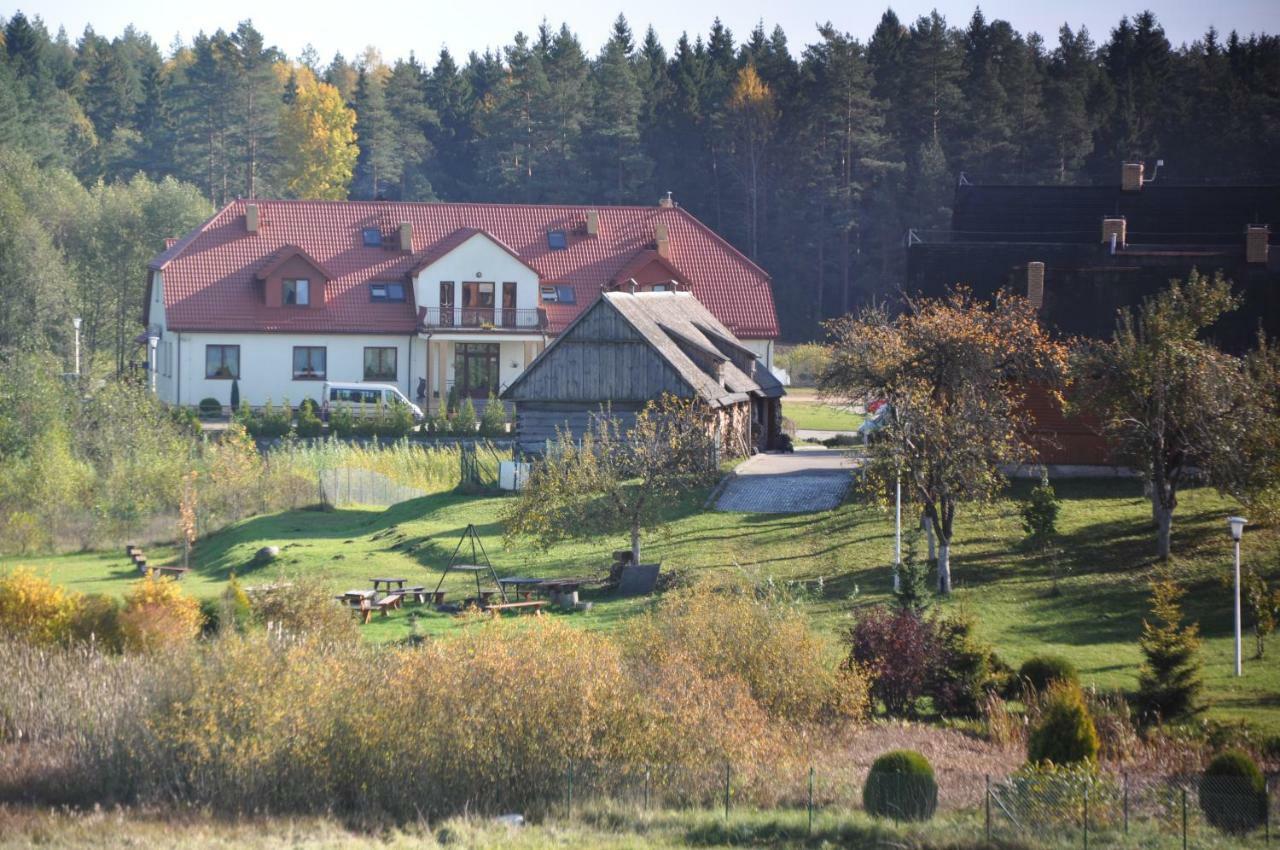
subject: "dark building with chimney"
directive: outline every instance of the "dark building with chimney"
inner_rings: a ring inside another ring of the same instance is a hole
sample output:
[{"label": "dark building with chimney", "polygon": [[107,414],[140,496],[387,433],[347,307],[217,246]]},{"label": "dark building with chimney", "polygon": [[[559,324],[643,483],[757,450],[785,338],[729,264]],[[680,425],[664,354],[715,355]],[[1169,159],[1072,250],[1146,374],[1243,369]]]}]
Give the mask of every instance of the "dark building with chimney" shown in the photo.
[{"label": "dark building with chimney", "polygon": [[[1242,308],[1221,321],[1211,333],[1221,347],[1238,352],[1251,347],[1260,326],[1270,337],[1280,337],[1280,251],[1270,251],[1271,232],[1280,222],[1280,186],[1182,185],[1157,179],[1147,179],[1143,163],[1123,163],[1119,184],[1088,186],[972,185],[963,180],[957,187],[950,230],[944,233],[908,233],[906,294],[937,297],[959,283],[981,296],[990,296],[1002,288],[1025,295],[1039,308],[1047,325],[1065,336],[1108,338],[1115,327],[1118,310],[1135,306],[1197,268],[1202,274],[1224,273],[1243,300]],[[1067,420],[1034,399],[1031,404],[1046,438],[1041,458],[1046,463],[1098,464],[1109,462],[1105,446],[1086,422]]]}]

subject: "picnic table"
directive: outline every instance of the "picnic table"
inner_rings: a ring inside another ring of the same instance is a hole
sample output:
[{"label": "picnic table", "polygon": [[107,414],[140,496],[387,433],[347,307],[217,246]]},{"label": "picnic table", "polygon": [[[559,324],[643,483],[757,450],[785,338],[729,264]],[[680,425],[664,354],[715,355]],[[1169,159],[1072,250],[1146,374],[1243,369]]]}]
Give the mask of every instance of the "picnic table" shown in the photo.
[{"label": "picnic table", "polygon": [[403,590],[408,580],[407,578],[385,577],[377,577],[369,579],[373,584],[374,592],[382,589],[384,584],[386,592],[391,592],[394,584],[396,590],[404,591]]},{"label": "picnic table", "polygon": [[506,589],[513,591],[521,599],[527,601],[542,585],[545,580],[528,577],[510,577],[498,579],[498,583]]},{"label": "picnic table", "polygon": [[337,598],[350,602],[358,602],[366,599],[371,601],[376,596],[377,590],[352,589],[340,594]]}]

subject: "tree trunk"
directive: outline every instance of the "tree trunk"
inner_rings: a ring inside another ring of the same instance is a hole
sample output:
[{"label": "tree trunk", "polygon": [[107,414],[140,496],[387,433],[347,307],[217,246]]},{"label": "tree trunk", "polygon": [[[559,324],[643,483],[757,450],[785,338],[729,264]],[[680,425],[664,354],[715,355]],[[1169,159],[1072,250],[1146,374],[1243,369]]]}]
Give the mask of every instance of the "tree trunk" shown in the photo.
[{"label": "tree trunk", "polygon": [[921,526],[926,535],[927,542],[928,562],[933,563],[937,557],[936,548],[936,542],[932,520],[926,513],[921,520]]},{"label": "tree trunk", "polygon": [[950,541],[939,539],[937,549],[938,591],[940,595],[949,595],[951,591],[951,576],[949,559]]},{"label": "tree trunk", "polygon": [[1171,545],[1171,530],[1173,515],[1172,509],[1168,509],[1161,505],[1158,500],[1152,500],[1157,523],[1157,557],[1161,560],[1166,560],[1170,557]]},{"label": "tree trunk", "polygon": [[638,524],[632,524],[631,533],[631,552],[633,565],[639,565],[641,553],[640,540],[640,528]]}]

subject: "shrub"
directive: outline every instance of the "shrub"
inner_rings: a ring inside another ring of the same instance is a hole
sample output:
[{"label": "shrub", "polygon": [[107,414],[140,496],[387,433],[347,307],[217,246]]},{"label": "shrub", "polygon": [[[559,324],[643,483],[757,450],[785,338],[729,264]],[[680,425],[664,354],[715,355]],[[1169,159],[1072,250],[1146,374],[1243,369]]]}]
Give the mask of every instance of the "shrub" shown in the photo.
[{"label": "shrub", "polygon": [[933,654],[934,661],[926,692],[933,699],[934,707],[939,713],[950,716],[975,717],[980,713],[980,704],[987,691],[993,688],[993,653],[991,647],[976,636],[974,620],[963,613],[947,618],[936,616],[930,621],[935,647]]},{"label": "shrub", "polygon": [[1073,664],[1066,658],[1056,655],[1038,655],[1027,659],[1019,668],[1018,677],[1025,685],[1037,691],[1046,691],[1052,684],[1059,683],[1078,684],[1078,674]]},{"label": "shrub", "polygon": [[320,436],[324,425],[317,414],[314,402],[308,405],[304,402],[298,409],[296,428],[297,435],[302,438],[316,438]]},{"label": "shrub", "polygon": [[1121,825],[1120,819],[1125,807],[1125,790],[1110,772],[1096,770],[1092,763],[1058,764],[1026,764],[1000,784],[1001,810],[1017,821],[1034,823],[1038,829],[1057,836],[1079,828],[1084,821],[1087,808],[1090,828],[1100,832],[1119,829]]},{"label": "shrub", "polygon": [[646,615],[630,628],[626,643],[635,663],[696,670],[712,681],[736,680],[745,684],[751,696],[771,717],[795,723],[837,718],[861,718],[866,715],[869,701],[866,675],[855,665],[838,666],[831,650],[796,608],[757,598],[742,587],[714,587],[705,581],[682,595],[665,597],[655,612]]},{"label": "shrub", "polygon": [[313,414],[318,416],[320,411],[320,404],[310,397],[304,397],[297,407],[297,411],[299,414],[305,410],[309,410]]},{"label": "shrub", "polygon": [[871,677],[871,698],[883,703],[886,713],[892,716],[914,715],[918,698],[924,695],[935,663],[935,643],[932,625],[913,610],[893,611],[881,605],[864,612],[846,636],[850,647],[847,664],[863,670]]},{"label": "shrub", "polygon": [[1096,728],[1087,708],[1082,690],[1074,684],[1057,684],[1052,686],[1046,696],[1041,716],[1030,732],[1028,740],[1028,759],[1031,763],[1061,765],[1096,762],[1100,744]]},{"label": "shrub", "polygon": [[485,408],[480,420],[480,433],[485,436],[504,436],[506,432],[507,419],[505,406],[492,391],[486,402]]},{"label": "shrub", "polygon": [[462,400],[452,421],[452,427],[454,432],[462,435],[471,436],[475,435],[477,424],[476,412],[472,400],[468,397]]},{"label": "shrub", "polygon": [[332,409],[329,418],[329,425],[332,434],[345,438],[355,435],[356,425],[354,414],[347,405],[342,405]]},{"label": "shrub", "polygon": [[69,639],[78,643],[91,644],[112,652],[119,652],[123,646],[120,618],[120,603],[116,598],[102,594],[90,594],[80,598],[69,620],[67,631]]},{"label": "shrub", "polygon": [[217,399],[212,397],[206,397],[199,402],[199,416],[206,418],[214,418],[222,415],[223,404]]},{"label": "shrub", "polygon": [[1027,544],[1037,549],[1043,549],[1051,545],[1057,533],[1057,520],[1060,510],[1060,502],[1043,469],[1040,483],[1033,488],[1028,498],[1020,507],[1020,511]]},{"label": "shrub", "polygon": [[248,625],[253,616],[253,610],[249,597],[233,572],[230,576],[222,595],[218,623],[220,629],[224,627],[241,630]]},{"label": "shrub", "polygon": [[136,584],[126,598],[120,621],[124,648],[135,651],[155,651],[185,644],[195,638],[201,631],[203,620],[198,601],[184,595],[176,580],[156,577],[154,573],[150,573]]},{"label": "shrub", "polygon": [[26,567],[18,567],[11,572],[0,577],[0,633],[36,644],[51,644],[63,638],[77,606],[77,600],[62,587],[55,584]]},{"label": "shrub", "polygon": [[915,751],[899,750],[883,754],[876,759],[869,771],[863,791],[863,808],[871,815],[909,821],[922,821],[930,819],[936,811],[938,791],[932,767],[924,756]]},{"label": "shrub", "polygon": [[187,435],[193,436],[201,434],[200,415],[196,409],[189,407],[175,406],[170,409],[170,419],[179,431]]},{"label": "shrub", "polygon": [[1244,835],[1263,825],[1267,816],[1267,799],[1264,775],[1251,757],[1242,751],[1230,750],[1215,757],[1206,768],[1202,777],[1199,792],[1199,801],[1207,821],[1221,831],[1234,835]]},{"label": "shrub", "polygon": [[280,408],[276,408],[269,398],[260,413],[252,417],[247,427],[253,437],[269,439],[281,437],[289,433],[292,426],[292,411],[287,399]]},{"label": "shrub", "polygon": [[1200,673],[1201,661],[1199,656],[1200,638],[1197,624],[1183,626],[1180,600],[1185,591],[1168,575],[1153,579],[1151,586],[1151,604],[1155,622],[1144,619],[1140,647],[1145,659],[1139,673],[1139,688],[1137,699],[1140,720],[1147,723],[1185,719],[1203,710],[1199,697],[1203,685]]},{"label": "shrub", "polygon": [[282,574],[271,584],[256,590],[252,597],[245,597],[244,601],[251,605],[253,617],[280,634],[317,637],[328,641],[353,642],[358,636],[355,619],[347,608],[335,603],[332,592],[319,578],[303,575],[286,576]]}]

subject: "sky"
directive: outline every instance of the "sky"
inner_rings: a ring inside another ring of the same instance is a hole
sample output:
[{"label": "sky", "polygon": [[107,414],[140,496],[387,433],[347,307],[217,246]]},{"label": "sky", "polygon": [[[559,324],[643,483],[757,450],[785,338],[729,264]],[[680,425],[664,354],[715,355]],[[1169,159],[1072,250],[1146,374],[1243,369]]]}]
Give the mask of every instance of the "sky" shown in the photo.
[{"label": "sky", "polygon": [[1040,32],[1051,46],[1062,23],[1087,26],[1097,43],[1104,40],[1121,15],[1152,8],[1175,46],[1196,39],[1212,25],[1224,33],[1277,31],[1276,0],[1217,0],[1211,4],[1184,0],[1137,1],[1132,8],[1106,0],[985,0],[921,0],[837,3],[830,0],[665,0],[549,3],[526,0],[377,0],[373,2],[337,2],[333,0],[178,0],[29,0],[26,4],[0,0],[0,17],[9,18],[16,10],[41,17],[52,32],[64,26],[74,41],[89,23],[99,35],[114,36],[130,23],[149,34],[165,52],[177,36],[186,41],[201,30],[232,29],[239,20],[251,19],[267,40],[294,58],[310,43],[326,61],[338,50],[351,59],[373,44],[388,61],[414,53],[428,63],[446,44],[456,56],[509,44],[516,31],[534,32],[544,18],[555,28],[566,21],[592,55],[603,44],[618,13],[625,14],[638,39],[651,24],[669,50],[682,32],[705,33],[717,14],[741,42],[760,20],[768,32],[779,23],[787,34],[793,54],[815,39],[815,24],[827,21],[865,41],[884,10],[890,4],[905,23],[936,8],[954,25],[964,25],[978,4],[988,19],[1003,18],[1021,32]]}]

